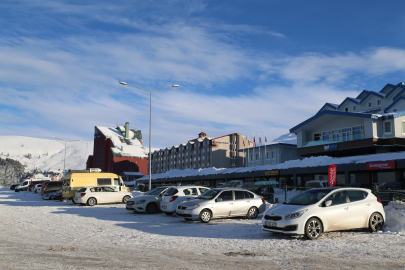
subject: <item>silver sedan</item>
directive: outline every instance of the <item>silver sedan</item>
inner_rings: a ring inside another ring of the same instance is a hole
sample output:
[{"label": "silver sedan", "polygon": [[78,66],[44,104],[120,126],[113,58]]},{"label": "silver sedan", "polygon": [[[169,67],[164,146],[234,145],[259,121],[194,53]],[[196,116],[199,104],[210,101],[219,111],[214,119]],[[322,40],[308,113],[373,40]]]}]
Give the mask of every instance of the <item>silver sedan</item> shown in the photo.
[{"label": "silver sedan", "polygon": [[244,189],[235,188],[231,189],[219,188],[215,188],[204,193],[197,198],[196,199],[181,203],[177,206],[176,213],[177,215],[186,219],[187,220],[199,220],[205,224],[214,218],[223,218],[239,216],[245,216],[248,218],[253,219],[257,217],[265,202],[264,198]]}]

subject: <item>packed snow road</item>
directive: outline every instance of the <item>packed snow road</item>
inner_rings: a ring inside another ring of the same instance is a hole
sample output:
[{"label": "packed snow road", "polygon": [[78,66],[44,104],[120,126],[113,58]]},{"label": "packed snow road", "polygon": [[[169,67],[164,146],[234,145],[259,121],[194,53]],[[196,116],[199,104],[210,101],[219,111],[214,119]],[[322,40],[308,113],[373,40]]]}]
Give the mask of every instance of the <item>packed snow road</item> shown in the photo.
[{"label": "packed snow road", "polygon": [[261,231],[260,215],[257,220],[234,219],[214,220],[207,224],[196,222],[186,222],[181,218],[159,214],[151,215],[134,213],[126,210],[124,204],[100,205],[92,207],[75,205],[70,202],[43,201],[40,195],[26,192],[16,193],[6,188],[0,188],[0,269],[120,269],[124,268],[145,269],[306,269],[346,269],[350,268],[387,269],[405,269],[405,233],[401,231],[373,233],[359,230],[353,231],[326,233],[317,241],[308,241],[301,237],[289,237]]}]

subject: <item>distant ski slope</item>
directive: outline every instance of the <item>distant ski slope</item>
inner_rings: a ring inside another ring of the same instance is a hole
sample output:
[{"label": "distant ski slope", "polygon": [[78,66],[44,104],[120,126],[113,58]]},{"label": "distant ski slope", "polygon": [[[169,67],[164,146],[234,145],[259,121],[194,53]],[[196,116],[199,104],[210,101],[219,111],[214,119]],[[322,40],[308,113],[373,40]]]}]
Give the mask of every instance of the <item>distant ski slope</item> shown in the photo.
[{"label": "distant ski slope", "polygon": [[[63,166],[64,168],[65,142],[56,140],[35,138],[22,136],[0,136],[0,158],[9,158],[20,161],[24,165],[26,166],[26,171],[32,171],[35,167],[45,171],[63,172]],[[71,169],[85,169],[88,156],[93,154],[93,141],[75,141],[75,142],[66,142],[66,170]]]}]

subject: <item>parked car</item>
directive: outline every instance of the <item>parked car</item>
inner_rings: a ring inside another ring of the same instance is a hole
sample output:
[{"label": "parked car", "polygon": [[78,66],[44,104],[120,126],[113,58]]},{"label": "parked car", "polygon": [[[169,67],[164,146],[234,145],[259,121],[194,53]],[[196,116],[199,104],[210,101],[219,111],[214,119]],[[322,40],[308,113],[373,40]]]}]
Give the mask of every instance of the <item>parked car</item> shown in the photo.
[{"label": "parked car", "polygon": [[168,215],[172,215],[176,210],[178,204],[184,201],[190,200],[195,198],[209,190],[210,189],[202,186],[177,186],[169,188],[163,193],[162,198],[160,205],[161,211]]},{"label": "parked car", "polygon": [[380,186],[379,187],[379,191],[383,191],[398,190],[405,190],[405,183],[403,182],[389,182],[385,183]]},{"label": "parked car", "polygon": [[328,181],[326,180],[310,180],[312,181],[307,181],[306,183],[306,187],[315,188],[328,187]]},{"label": "parked car", "polygon": [[381,191],[376,194],[377,198],[379,198],[382,202],[383,206],[387,206],[390,201],[398,201],[405,202],[405,191]]},{"label": "parked car", "polygon": [[20,185],[19,184],[15,184],[10,186],[10,190],[15,190],[16,187]]},{"label": "parked car", "polygon": [[260,208],[265,202],[264,198],[247,190],[238,188],[215,188],[207,191],[195,199],[181,203],[177,206],[176,213],[177,215],[186,219],[187,220],[199,220],[204,223],[208,223],[211,219],[218,218],[224,218],[238,216],[245,216],[248,218],[253,219],[257,217],[261,208]]},{"label": "parked car", "polygon": [[263,230],[275,233],[280,233],[294,235],[305,235],[309,240],[317,239],[322,233],[332,231],[364,228],[368,228],[372,233],[382,229],[385,219],[385,214],[381,200],[371,193],[370,189],[350,188],[318,188],[306,191],[281,204],[270,208],[266,211],[262,220]]},{"label": "parked car", "polygon": [[142,213],[143,212],[150,214],[152,214],[156,213],[160,211],[160,204],[163,193],[171,186],[161,186],[149,191],[149,192],[143,194],[132,198],[132,199],[128,200],[126,205],[126,209],[131,211],[138,212]]},{"label": "parked car", "polygon": [[41,196],[45,195],[47,193],[53,193],[57,191],[62,188],[62,181],[51,181],[47,182],[44,182],[41,191]]},{"label": "parked car", "polygon": [[42,197],[44,200],[60,200],[62,197],[62,189],[60,188],[59,190],[55,192],[49,193],[44,194]]},{"label": "parked car", "polygon": [[365,183],[348,183],[350,184],[345,184],[346,187],[352,187],[363,188],[372,189],[372,188],[369,184]]},{"label": "parked car", "polygon": [[40,184],[36,184],[34,188],[31,190],[35,193],[41,192],[42,184],[41,182]]},{"label": "parked car", "polygon": [[86,204],[90,206],[93,206],[97,204],[112,203],[126,203],[131,197],[132,199],[132,194],[128,191],[121,190],[117,190],[111,187],[102,187],[98,186],[96,187],[88,187],[82,188],[77,191],[73,199],[74,203],[81,204]]}]

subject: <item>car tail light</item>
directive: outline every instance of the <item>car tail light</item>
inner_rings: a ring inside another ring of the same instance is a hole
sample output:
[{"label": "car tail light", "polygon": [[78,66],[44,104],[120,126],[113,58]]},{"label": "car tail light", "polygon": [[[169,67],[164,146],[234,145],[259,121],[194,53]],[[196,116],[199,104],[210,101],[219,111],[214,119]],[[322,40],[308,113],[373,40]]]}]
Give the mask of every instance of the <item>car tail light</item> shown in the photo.
[{"label": "car tail light", "polygon": [[382,203],[381,199],[377,198],[377,201],[382,204]]},{"label": "car tail light", "polygon": [[179,196],[172,196],[169,202],[171,202],[175,201],[178,197]]},{"label": "car tail light", "polygon": [[264,197],[261,198],[263,204],[264,202],[265,204],[265,200]]},{"label": "car tail light", "polygon": [[82,193],[80,194],[82,198],[84,196],[87,194],[85,193]]}]

